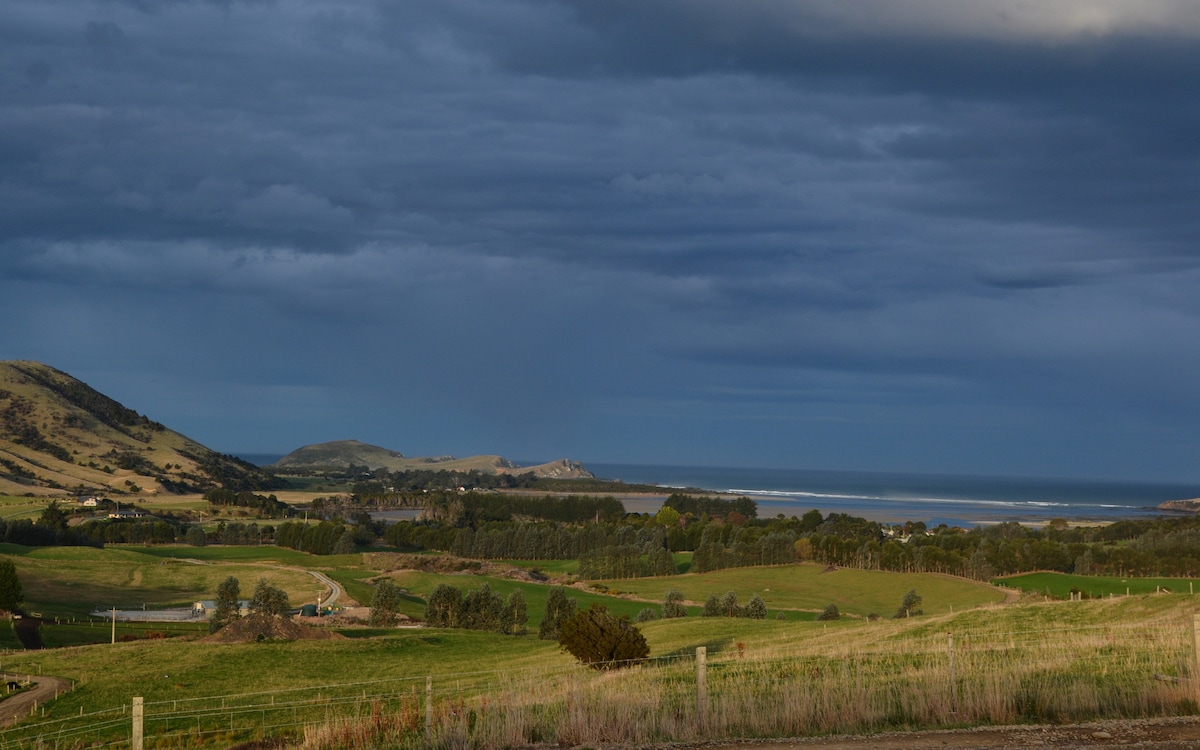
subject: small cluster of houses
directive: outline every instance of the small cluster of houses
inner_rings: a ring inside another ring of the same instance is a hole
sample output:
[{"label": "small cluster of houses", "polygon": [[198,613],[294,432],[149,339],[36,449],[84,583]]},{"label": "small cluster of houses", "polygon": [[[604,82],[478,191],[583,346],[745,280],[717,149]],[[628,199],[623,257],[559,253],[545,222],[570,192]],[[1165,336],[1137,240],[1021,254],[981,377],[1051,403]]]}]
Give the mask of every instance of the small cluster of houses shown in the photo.
[{"label": "small cluster of houses", "polygon": [[134,508],[130,509],[123,509],[118,506],[120,505],[109,500],[103,500],[95,496],[80,496],[77,500],[78,505],[85,508],[99,508],[103,506],[110,507],[106,516],[110,519],[118,519],[123,520],[145,518],[149,515],[146,511]]}]

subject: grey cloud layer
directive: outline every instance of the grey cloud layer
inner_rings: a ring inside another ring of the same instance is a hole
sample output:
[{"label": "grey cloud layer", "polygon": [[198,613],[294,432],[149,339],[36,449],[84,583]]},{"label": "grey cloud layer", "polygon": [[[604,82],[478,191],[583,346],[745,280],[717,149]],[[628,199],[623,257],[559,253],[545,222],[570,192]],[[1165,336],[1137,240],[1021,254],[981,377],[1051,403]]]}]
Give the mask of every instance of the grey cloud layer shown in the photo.
[{"label": "grey cloud layer", "polygon": [[[86,299],[120,293],[95,336],[142,336],[123,367],[164,370],[163,383],[228,377],[204,358],[152,356],[181,325],[218,359],[247,362],[233,379],[273,385],[282,400],[351,379],[367,394],[403,388],[418,403],[386,397],[430,436],[430,452],[502,449],[453,442],[472,430],[481,443],[507,434],[526,454],[573,452],[624,460],[657,443],[662,461],[764,455],[773,463],[899,468],[888,455],[853,459],[820,445],[852,442],[851,427],[825,428],[838,412],[903,440],[928,440],[916,468],[1054,472],[1032,445],[961,455],[973,432],[1050,424],[1060,442],[1108,409],[1117,435],[1064,455],[1062,472],[1188,473],[1173,463],[1198,448],[1188,423],[1200,404],[1183,374],[1196,372],[1198,232],[1200,21],[1191,3],[1068,2],[1051,4],[968,2],[846,3],[549,2],[19,2],[0,8],[0,278],[8,310],[53,299],[60,312],[7,342],[13,351],[71,369],[70,314],[88,316]],[[290,370],[268,364],[312,337],[350,369],[309,362]],[[289,450],[298,424],[265,406],[256,441]],[[1129,454],[1148,431],[1174,443],[1160,457]],[[347,402],[329,424],[353,425],[362,413]],[[370,428],[386,443],[393,428],[377,418]],[[940,419],[957,426],[946,437],[930,433]],[[122,367],[92,365],[119,384]],[[667,446],[682,423],[690,437]],[[112,347],[92,346],[81,363]],[[758,407],[775,416],[763,430]]]}]

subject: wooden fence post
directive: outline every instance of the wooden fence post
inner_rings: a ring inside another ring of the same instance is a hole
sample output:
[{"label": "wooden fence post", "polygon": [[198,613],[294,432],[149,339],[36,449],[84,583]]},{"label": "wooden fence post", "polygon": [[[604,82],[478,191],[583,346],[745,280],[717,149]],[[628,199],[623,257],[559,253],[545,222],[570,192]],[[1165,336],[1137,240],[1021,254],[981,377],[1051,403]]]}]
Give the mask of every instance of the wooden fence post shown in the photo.
[{"label": "wooden fence post", "polygon": [[1198,702],[1200,702],[1200,613],[1195,613],[1193,617],[1194,658],[1194,669],[1192,679]]},{"label": "wooden fence post", "polygon": [[955,664],[954,637],[952,632],[947,632],[948,640],[949,670],[951,688],[951,713],[957,713],[957,688]]},{"label": "wooden fence post", "polygon": [[703,727],[707,721],[708,705],[708,700],[706,680],[706,647],[702,646],[696,648],[696,670],[697,692],[697,711],[698,719]]},{"label": "wooden fence post", "polygon": [[427,676],[425,696],[426,697],[425,714],[425,743],[427,748],[432,746],[432,730],[433,712],[432,703],[433,691],[432,676]]},{"label": "wooden fence post", "polygon": [[134,697],[132,708],[132,750],[143,750],[143,731],[144,709],[144,697]]}]

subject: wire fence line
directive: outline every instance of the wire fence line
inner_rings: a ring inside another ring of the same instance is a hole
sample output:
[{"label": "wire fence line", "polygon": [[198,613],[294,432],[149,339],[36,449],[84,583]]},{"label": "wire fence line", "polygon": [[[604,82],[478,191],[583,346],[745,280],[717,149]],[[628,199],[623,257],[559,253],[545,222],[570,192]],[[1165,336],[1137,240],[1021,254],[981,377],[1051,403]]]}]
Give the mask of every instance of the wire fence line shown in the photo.
[{"label": "wire fence line", "polygon": [[[1167,684],[1152,689],[1173,691],[1162,702],[1195,695],[1197,619],[1190,628],[1162,625],[1139,627],[1097,624],[1006,632],[993,630],[882,635],[865,648],[848,644],[839,628],[816,633],[802,646],[783,649],[734,643],[709,644],[703,653],[689,647],[604,674],[564,661],[534,668],[480,670],[289,687],[276,690],[143,701],[139,707],[146,747],[163,749],[225,744],[271,737],[301,739],[323,727],[380,724],[383,717],[419,741],[434,744],[447,733],[480,731],[491,720],[512,724],[515,712],[556,715],[560,723],[590,711],[614,711],[618,699],[673,713],[681,726],[685,719],[704,727],[725,722],[727,731],[737,731],[736,707],[752,700],[765,707],[790,691],[817,701],[816,691],[841,692],[846,699],[871,704],[877,691],[924,690],[928,702],[956,715],[967,702],[986,703],[985,689],[1014,692],[1052,690],[1067,694],[1104,689],[1123,694],[1158,678]],[[0,750],[78,750],[83,748],[130,747],[135,733],[131,705],[55,718],[52,703],[47,721],[34,717],[0,732]],[[1157,709],[1159,698],[1133,697],[1128,711]],[[663,734],[675,725],[660,719]],[[1019,700],[1045,702],[1033,694]]]}]

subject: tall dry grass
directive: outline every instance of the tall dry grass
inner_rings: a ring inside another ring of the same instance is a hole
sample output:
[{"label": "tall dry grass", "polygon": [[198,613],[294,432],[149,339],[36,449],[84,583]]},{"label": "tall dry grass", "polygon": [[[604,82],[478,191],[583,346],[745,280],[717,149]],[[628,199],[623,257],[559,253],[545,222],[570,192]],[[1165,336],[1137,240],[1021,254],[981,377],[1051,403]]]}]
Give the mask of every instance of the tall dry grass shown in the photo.
[{"label": "tall dry grass", "polygon": [[[695,662],[691,656],[656,661],[615,672],[597,673],[581,668],[558,674],[516,675],[491,686],[484,695],[438,695],[429,737],[434,748],[484,750],[547,742],[569,745],[642,744],[735,738],[778,737],[972,725],[1077,721],[1101,718],[1146,717],[1196,713],[1191,621],[1175,616],[1162,621],[1056,624],[1043,618],[1029,618],[1029,628],[980,626],[954,633],[951,666],[951,637],[936,624],[875,623],[856,629],[836,629],[776,648],[760,644],[730,649],[710,656],[707,665],[707,712],[698,713]],[[424,717],[414,726],[411,706],[399,710],[402,719],[358,718],[308,729],[300,746],[305,750],[425,747]]]}]

